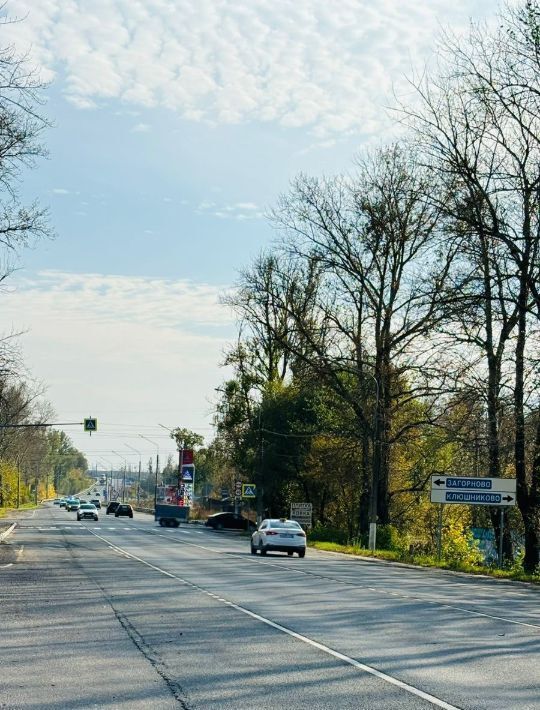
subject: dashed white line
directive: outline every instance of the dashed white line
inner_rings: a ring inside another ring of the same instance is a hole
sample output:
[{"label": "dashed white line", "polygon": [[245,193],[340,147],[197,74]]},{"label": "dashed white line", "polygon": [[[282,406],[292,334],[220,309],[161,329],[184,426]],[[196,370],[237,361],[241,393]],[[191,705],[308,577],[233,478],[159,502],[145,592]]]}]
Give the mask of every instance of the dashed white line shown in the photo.
[{"label": "dashed white line", "polygon": [[[378,594],[382,594],[394,596],[405,599],[419,601],[455,611],[461,612],[467,615],[490,619],[537,630],[540,629],[540,624],[536,624],[515,620],[485,612],[481,612],[450,604],[444,601],[431,598],[400,593],[378,588],[368,587],[363,587]],[[255,558],[250,558],[248,563],[258,563],[269,567],[273,567],[283,570],[312,578],[320,579],[334,582],[351,583],[340,580],[333,579],[325,575],[318,575],[312,572],[304,571],[297,568],[286,567],[282,564],[270,562],[269,561]],[[223,550],[218,549],[192,542],[185,542],[186,545],[199,548],[213,553],[222,554]],[[247,561],[244,556],[231,552],[226,552],[231,557],[235,557],[246,563]],[[167,535],[151,530],[142,531],[149,533],[157,537],[168,537]],[[174,532],[175,530],[166,528],[164,532]],[[109,530],[117,530],[117,528],[109,528]],[[354,583],[352,586],[361,586]]]},{"label": "dashed white line", "polygon": [[91,531],[93,535],[107,543],[110,549],[130,559],[134,560],[170,578],[175,579],[188,586],[252,618],[315,648],[366,673],[378,678],[430,703],[444,710],[458,710],[460,709],[436,697],[372,667],[362,663],[325,645],[307,637],[233,602],[215,594],[202,587],[163,569],[115,545],[111,545],[108,540]]}]

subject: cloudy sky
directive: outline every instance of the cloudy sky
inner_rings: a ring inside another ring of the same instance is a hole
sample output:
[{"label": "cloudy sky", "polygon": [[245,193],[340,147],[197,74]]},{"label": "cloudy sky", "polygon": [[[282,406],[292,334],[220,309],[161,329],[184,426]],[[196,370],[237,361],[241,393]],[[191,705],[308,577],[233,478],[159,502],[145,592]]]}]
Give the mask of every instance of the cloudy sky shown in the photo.
[{"label": "cloudy sky", "polygon": [[77,421],[90,414],[98,417],[100,432],[90,439],[76,428],[66,429],[94,465],[136,463],[138,449],[146,460],[158,449],[138,434],[144,434],[159,446],[162,459],[173,450],[164,427],[187,426],[211,437],[211,413],[216,389],[227,373],[218,365],[235,332],[232,315],[219,304],[219,294],[233,285],[238,270],[274,237],[263,215],[299,171],[316,174],[348,171],[355,153],[389,139],[394,129],[387,115],[394,91],[405,91],[404,77],[434,62],[437,36],[443,26],[463,32],[469,20],[493,16],[494,0],[274,0],[9,0],[6,12],[22,21],[1,27],[2,42],[28,52],[49,84],[45,111],[54,124],[45,137],[50,157],[24,176],[23,195],[49,206],[56,239],[24,252],[3,302],[3,329],[26,330],[20,341],[33,376],[44,384],[59,421]]}]

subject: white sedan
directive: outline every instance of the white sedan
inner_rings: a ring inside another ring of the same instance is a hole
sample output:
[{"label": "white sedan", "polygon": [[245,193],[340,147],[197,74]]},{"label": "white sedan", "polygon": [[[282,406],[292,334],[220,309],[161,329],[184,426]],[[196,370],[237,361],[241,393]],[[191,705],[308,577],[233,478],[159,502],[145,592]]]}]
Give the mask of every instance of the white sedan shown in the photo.
[{"label": "white sedan", "polygon": [[263,556],[269,551],[278,551],[287,552],[290,557],[295,552],[301,557],[305,557],[306,545],[306,534],[298,522],[282,518],[280,519],[267,519],[263,520],[258,530],[253,533],[251,540],[251,554],[256,554],[258,550]]},{"label": "white sedan", "polygon": [[88,518],[98,521],[98,513],[97,509],[93,504],[87,503],[81,503],[77,511],[77,520],[80,521]]}]

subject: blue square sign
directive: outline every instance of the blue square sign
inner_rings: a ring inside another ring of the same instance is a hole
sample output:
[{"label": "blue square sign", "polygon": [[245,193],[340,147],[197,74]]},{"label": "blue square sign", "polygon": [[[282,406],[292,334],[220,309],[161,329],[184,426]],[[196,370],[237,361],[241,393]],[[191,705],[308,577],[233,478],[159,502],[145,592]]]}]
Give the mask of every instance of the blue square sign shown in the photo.
[{"label": "blue square sign", "polygon": [[188,482],[192,483],[194,480],[194,476],[195,470],[194,465],[186,465],[182,466],[182,470],[181,479],[184,482]]}]

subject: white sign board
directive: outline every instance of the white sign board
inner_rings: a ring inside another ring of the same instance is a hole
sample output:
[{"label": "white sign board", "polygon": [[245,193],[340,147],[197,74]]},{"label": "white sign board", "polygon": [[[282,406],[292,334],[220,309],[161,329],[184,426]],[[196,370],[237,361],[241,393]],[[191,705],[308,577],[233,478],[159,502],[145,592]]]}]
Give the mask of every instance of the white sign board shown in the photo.
[{"label": "white sign board", "polygon": [[443,476],[431,476],[431,502],[439,503],[498,506],[516,506],[516,479],[479,477]]},{"label": "white sign board", "polygon": [[312,525],[312,503],[292,503],[291,508],[290,519],[296,521],[302,525],[305,525],[311,527]]}]

